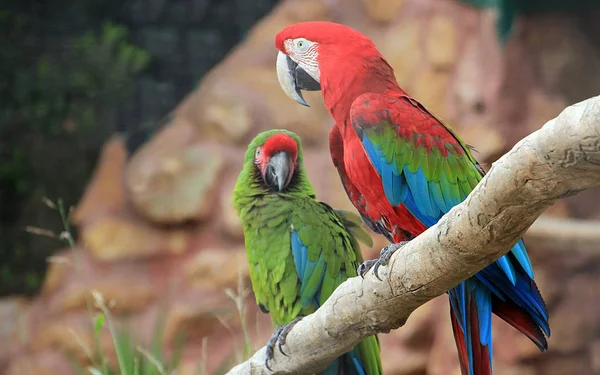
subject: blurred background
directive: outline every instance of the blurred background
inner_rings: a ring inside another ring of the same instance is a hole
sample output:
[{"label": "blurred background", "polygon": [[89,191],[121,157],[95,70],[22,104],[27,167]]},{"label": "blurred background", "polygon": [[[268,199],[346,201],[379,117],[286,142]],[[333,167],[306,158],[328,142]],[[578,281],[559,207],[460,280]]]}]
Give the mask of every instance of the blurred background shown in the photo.
[{"label": "blurred background", "polygon": [[[308,20],[329,20],[347,24],[370,36],[395,70],[401,86],[456,129],[465,141],[474,146],[485,169],[521,139],[561,112],[564,107],[600,93],[600,4],[595,0],[145,0],[114,1],[84,0],[4,0],[0,6],[0,297],[0,373],[15,374],[221,374],[262,346],[273,331],[269,319],[256,308],[250,288],[241,228],[229,199],[247,144],[261,129],[287,128],[303,137],[308,172],[320,199],[336,207],[351,209],[329,157],[327,142],[332,121],[324,109],[320,93],[305,93],[311,109],[298,105],[283,94],[276,79],[274,37],[287,24]],[[552,332],[549,351],[542,355],[532,343],[500,321],[495,322],[495,370],[499,375],[572,374],[600,374],[600,202],[598,189],[563,200],[551,207],[526,236],[538,283],[550,309]],[[384,371],[390,375],[460,374],[449,318],[446,295],[419,308],[402,328],[381,337]],[[365,257],[375,257],[386,241],[377,237],[373,249],[364,249]]]}]

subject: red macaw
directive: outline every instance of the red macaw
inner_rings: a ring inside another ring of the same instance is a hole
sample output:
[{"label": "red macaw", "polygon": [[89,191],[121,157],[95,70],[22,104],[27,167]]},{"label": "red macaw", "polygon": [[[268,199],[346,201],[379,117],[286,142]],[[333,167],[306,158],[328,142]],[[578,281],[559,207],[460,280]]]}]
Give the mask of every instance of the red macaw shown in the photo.
[{"label": "red macaw", "polygon": [[[373,266],[376,276],[379,265],[384,265],[404,241],[412,239],[434,224],[454,206],[464,200],[481,179],[484,172],[465,144],[444,124],[397,84],[393,70],[369,38],[346,26],[328,22],[303,22],[286,27],[276,37],[278,78],[285,93],[299,103],[308,106],[300,90],[321,90],[326,107],[335,121],[329,139],[331,155],[349,198],[372,230],[385,236],[393,244],[383,249],[380,259],[363,264],[361,275]],[[548,347],[545,335],[550,336],[547,309],[534,281],[533,268],[521,239],[508,254],[449,291],[451,319],[463,375],[492,374],[492,312],[527,336],[544,352]]]}]

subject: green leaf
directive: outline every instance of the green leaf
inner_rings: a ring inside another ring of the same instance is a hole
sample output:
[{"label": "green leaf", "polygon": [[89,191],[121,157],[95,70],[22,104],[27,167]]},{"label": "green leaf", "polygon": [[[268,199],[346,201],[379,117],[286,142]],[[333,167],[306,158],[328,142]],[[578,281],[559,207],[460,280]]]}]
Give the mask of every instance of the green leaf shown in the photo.
[{"label": "green leaf", "polygon": [[96,315],[94,326],[94,332],[97,336],[104,325],[105,319],[105,318],[104,314],[100,313]]}]

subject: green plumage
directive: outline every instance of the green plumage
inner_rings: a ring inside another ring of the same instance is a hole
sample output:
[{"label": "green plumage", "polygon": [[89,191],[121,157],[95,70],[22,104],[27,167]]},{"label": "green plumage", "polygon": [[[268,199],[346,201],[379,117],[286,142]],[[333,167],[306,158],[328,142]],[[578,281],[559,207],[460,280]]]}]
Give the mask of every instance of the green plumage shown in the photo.
[{"label": "green plumage", "polygon": [[[366,130],[365,133],[374,145],[384,145],[377,147],[376,151],[385,163],[389,164],[395,174],[399,176],[403,174],[403,166],[407,167],[408,171],[414,174],[420,167],[432,191],[437,197],[443,197],[448,204],[462,201],[475,187],[482,178],[483,173],[479,165],[470,152],[469,147],[457,138],[455,144],[449,142],[443,143],[446,150],[446,156],[436,147],[427,148],[421,144],[416,147],[414,142],[405,139],[396,135],[394,126],[383,126]],[[447,129],[453,134],[451,129]]]},{"label": "green plumage", "polygon": [[[349,277],[357,277],[357,268],[363,261],[357,239],[372,246],[371,237],[362,229],[360,216],[348,212],[335,210],[316,199],[314,191],[306,176],[303,166],[303,157],[300,139],[293,133],[283,130],[271,130],[259,134],[250,144],[246,153],[243,167],[233,192],[233,202],[243,227],[252,284],[257,303],[269,312],[275,326],[286,325],[296,317],[311,314],[326,300],[339,285]],[[279,133],[283,133],[294,139],[298,147],[297,166],[291,181],[284,191],[275,191],[266,185],[255,162],[256,148],[265,144],[270,137]],[[353,351],[357,355],[367,374],[382,374],[379,354],[379,342],[375,335],[360,342]],[[306,249],[308,262],[314,262],[314,267],[300,276],[292,250],[292,234],[294,230]]]}]

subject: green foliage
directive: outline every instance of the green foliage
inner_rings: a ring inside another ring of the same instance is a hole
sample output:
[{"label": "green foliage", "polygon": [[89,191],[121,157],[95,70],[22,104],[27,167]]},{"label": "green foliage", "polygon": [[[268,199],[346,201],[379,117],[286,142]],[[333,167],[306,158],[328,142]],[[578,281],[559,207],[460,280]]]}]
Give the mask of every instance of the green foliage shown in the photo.
[{"label": "green foliage", "polygon": [[[23,56],[18,56],[15,50],[4,51],[1,58],[3,66],[9,66],[14,73],[13,79],[2,80],[2,93],[8,100],[1,108],[0,117],[3,129],[18,124],[30,126],[46,135],[58,135],[65,131],[74,131],[66,125],[78,126],[78,131],[86,130],[102,125],[101,120],[111,120],[110,116],[114,116],[116,106],[130,96],[135,76],[147,66],[150,58],[149,53],[127,42],[127,32],[124,27],[106,23],[99,33],[89,32],[72,40],[66,50],[58,54],[41,54],[31,66],[21,66]],[[113,108],[112,113],[107,114],[105,110]]]},{"label": "green foliage", "polygon": [[[177,345],[170,361],[162,354],[163,349],[161,344],[163,328],[162,319],[157,325],[153,335],[151,349],[147,350],[136,344],[133,336],[127,329],[118,329],[108,307],[100,294],[94,293],[95,306],[101,311],[94,320],[94,334],[97,342],[99,342],[102,328],[106,325],[110,333],[117,358],[117,367],[113,368],[108,365],[104,353],[100,350],[96,350],[98,358],[91,356],[92,366],[86,367],[89,373],[101,375],[170,375],[178,366],[181,349],[181,345]],[[74,367],[81,371],[81,367],[74,363]]]},{"label": "green foliage", "polygon": [[0,37],[3,47],[0,51],[0,195],[0,236],[3,240],[0,256],[0,295],[11,293],[32,293],[40,286],[46,266],[46,258],[55,250],[56,244],[47,238],[34,238],[23,231],[27,224],[52,229],[52,221],[38,204],[43,196],[66,196],[77,200],[94,168],[101,145],[114,130],[119,107],[131,95],[137,75],[149,65],[150,54],[128,42],[128,33],[125,27],[108,22],[95,26],[90,23],[89,30],[74,38],[68,34],[51,34],[64,19],[57,17],[52,21],[38,19],[37,15],[11,9],[10,4],[5,2],[0,8]]},{"label": "green foliage", "polygon": [[[92,348],[88,347],[82,339],[75,334],[74,338],[87,355],[91,365],[87,366],[81,364],[72,356],[68,356],[72,367],[78,375],[176,375],[179,365],[183,347],[187,338],[184,334],[175,337],[172,353],[168,359],[164,352],[164,315],[160,316],[155,327],[149,349],[143,347],[136,343],[136,339],[127,328],[127,324],[118,324],[110,311],[114,301],[105,301],[103,296],[99,292],[91,290],[91,298],[86,293],[86,304],[90,320],[90,332],[94,339]],[[238,276],[237,290],[225,289],[224,293],[230,297],[234,303],[239,317],[244,337],[243,350],[232,352],[211,375],[224,375],[234,364],[249,359],[253,348],[248,331],[246,301],[250,291],[244,284],[241,272]],[[35,228],[34,233],[58,239],[65,242],[71,248],[74,269],[77,278],[82,278],[81,255],[81,250],[77,248],[71,232],[70,219],[71,210],[66,210],[63,202],[60,198],[56,203],[45,197],[43,203],[53,211],[59,213],[62,230],[59,235],[49,230]],[[107,331],[111,339],[117,360],[117,367],[110,366],[107,356],[101,345],[101,335]],[[194,373],[198,375],[209,375],[206,366],[208,359],[208,340],[205,336],[202,342],[202,352]],[[223,325],[233,336],[237,335],[225,320],[220,320]]]},{"label": "green foliage", "polygon": [[[111,308],[114,301],[105,301],[103,296],[97,291],[91,291],[92,298],[86,297],[86,304],[90,319],[90,330],[94,340],[94,348],[88,347],[80,337],[74,337],[86,353],[91,364],[85,368],[73,358],[70,358],[73,369],[80,375],[171,375],[178,366],[184,337],[176,338],[173,353],[169,361],[163,354],[163,347],[164,317],[159,318],[152,336],[152,341],[148,350],[137,344],[134,336],[127,330],[125,325],[119,326],[111,312]],[[60,215],[63,230],[60,235],[52,235],[66,242],[72,251],[73,263],[77,277],[82,277],[82,269],[80,265],[80,251],[76,248],[69,223],[69,212],[65,208],[63,201],[59,200],[55,203],[48,199],[44,199],[45,204]],[[111,367],[101,344],[101,336],[106,329],[112,340],[113,348],[117,358],[117,367]]]},{"label": "green foliage", "polygon": [[110,310],[102,300],[100,295],[100,299],[98,307],[102,312],[98,314],[94,322],[94,335],[98,343],[105,323],[108,327],[113,343],[114,350],[117,357],[117,367],[109,366],[105,353],[97,348],[93,353],[86,347],[92,365],[84,367],[71,357],[71,365],[78,375],[170,375],[178,368],[181,350],[181,345],[177,345],[169,361],[162,353],[163,349],[161,345],[162,335],[162,325],[157,325],[153,335],[151,347],[148,351],[137,344],[132,334],[127,329],[117,329],[113,318],[110,314]]}]

